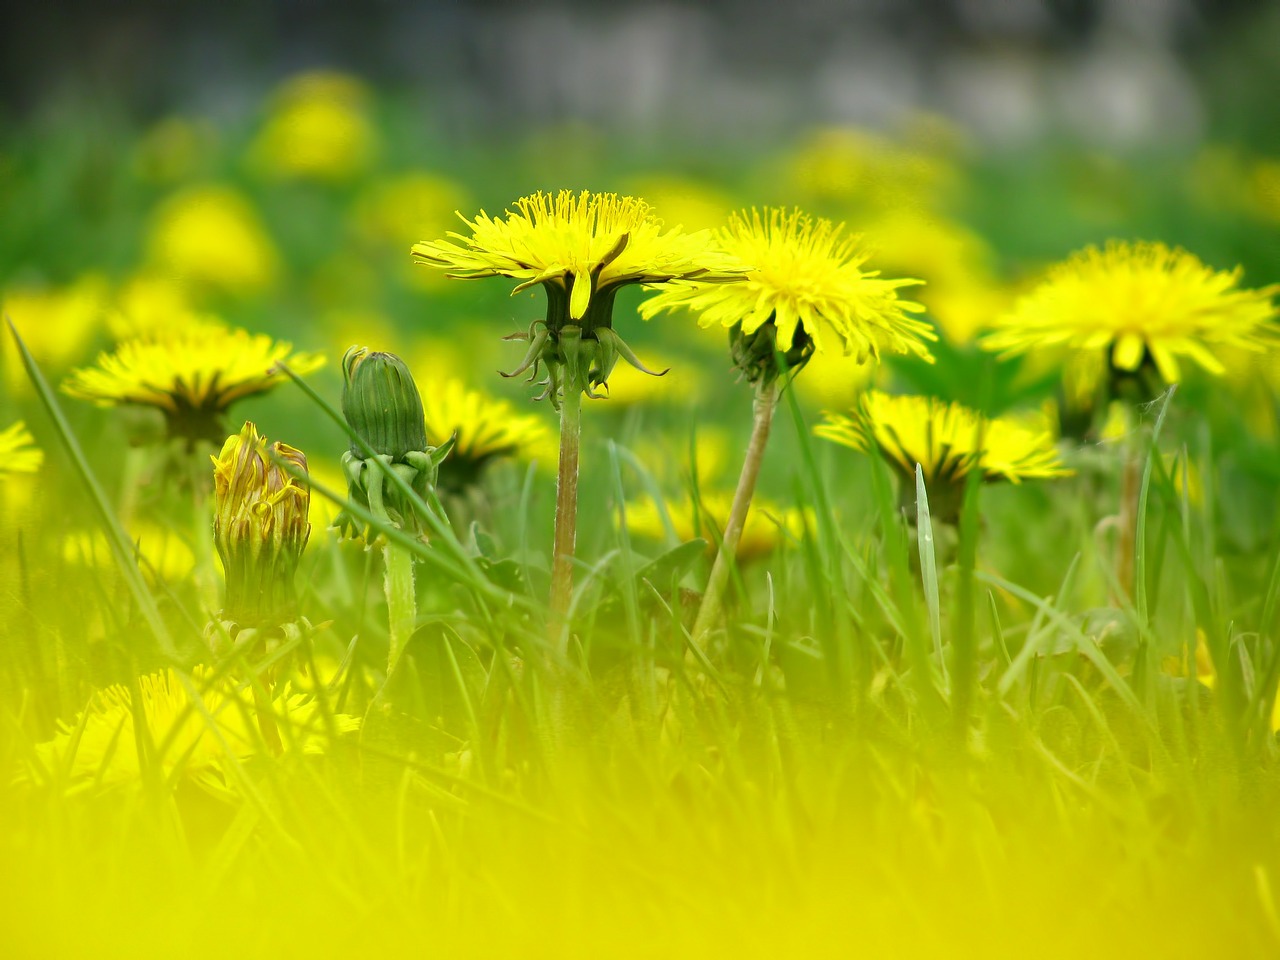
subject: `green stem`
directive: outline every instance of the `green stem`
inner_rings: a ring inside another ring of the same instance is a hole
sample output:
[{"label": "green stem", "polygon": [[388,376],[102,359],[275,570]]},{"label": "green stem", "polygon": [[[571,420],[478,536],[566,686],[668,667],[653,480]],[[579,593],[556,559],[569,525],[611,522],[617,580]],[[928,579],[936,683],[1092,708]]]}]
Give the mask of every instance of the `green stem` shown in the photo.
[{"label": "green stem", "polygon": [[388,666],[388,676],[390,676],[414,631],[416,623],[416,603],[412,554],[389,542],[384,547],[385,589],[388,611],[390,646]]},{"label": "green stem", "polygon": [[778,394],[777,379],[765,377],[757,387],[754,402],[754,425],[720,549],[713,564],[707,587],[692,633],[695,645],[705,647],[706,637],[719,621],[723,605],[723,599],[752,500],[769,435]]},{"label": "green stem", "polygon": [[1116,561],[1116,575],[1122,596],[1116,599],[1122,603],[1127,599],[1131,601],[1135,598],[1135,579],[1136,540],[1143,459],[1143,453],[1136,427],[1130,418],[1129,432],[1124,444],[1119,513],[1119,528]]},{"label": "green stem", "polygon": [[550,603],[549,638],[557,651],[564,654],[568,647],[568,617],[573,585],[573,564],[576,541],[582,391],[573,376],[567,376],[560,411],[560,441]]}]

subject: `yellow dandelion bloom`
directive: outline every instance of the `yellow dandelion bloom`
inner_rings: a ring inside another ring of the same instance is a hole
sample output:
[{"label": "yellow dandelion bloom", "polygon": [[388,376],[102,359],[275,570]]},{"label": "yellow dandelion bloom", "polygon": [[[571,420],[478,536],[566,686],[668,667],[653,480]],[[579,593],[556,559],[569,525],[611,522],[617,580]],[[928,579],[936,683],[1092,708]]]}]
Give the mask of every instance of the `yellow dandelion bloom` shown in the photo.
[{"label": "yellow dandelion bloom", "polygon": [[527,461],[534,460],[550,465],[556,462],[557,449],[551,429],[540,416],[518,413],[512,404],[469,387],[458,379],[435,380],[422,396],[428,441],[433,446],[442,445],[452,435],[456,436],[455,445],[440,468],[439,478],[442,485],[460,489],[477,481],[483,468],[494,460],[507,457]]},{"label": "yellow dandelion bloom", "polygon": [[[1189,252],[1157,243],[1112,241],[1102,249],[1091,246],[1051,269],[1045,279],[996,322],[996,329],[981,341],[986,348],[1008,356],[1043,350],[1064,350],[1074,365],[1094,372],[1077,378],[1096,382],[1108,369],[1132,374],[1149,361],[1166,383],[1180,380],[1186,359],[1214,375],[1225,372],[1218,352],[1231,346],[1259,352],[1274,339],[1277,310],[1272,300],[1280,285],[1254,290],[1239,289],[1241,270],[1214,271]],[[1088,392],[1088,383],[1077,385],[1077,391]]]},{"label": "yellow dandelion bloom", "polygon": [[378,136],[368,109],[369,91],[357,77],[330,71],[317,71],[302,74],[287,80],[274,94],[264,125],[250,149],[251,160],[269,176],[326,181],[345,181],[367,169],[378,149]]},{"label": "yellow dandelion bloom", "polygon": [[[167,583],[181,582],[190,576],[195,566],[195,555],[190,544],[169,527],[146,521],[135,521],[128,524],[128,534],[131,548],[135,551],[139,567],[149,578]],[[100,529],[71,531],[64,536],[61,545],[62,558],[66,563],[103,572],[114,572],[116,561],[106,534]]]},{"label": "yellow dandelion bloom", "polygon": [[696,282],[675,284],[640,305],[641,315],[648,319],[663,310],[686,308],[694,312],[702,326],[740,327],[749,336],[770,321],[777,327],[777,347],[785,353],[807,338],[815,348],[851,354],[863,361],[884,351],[930,357],[924,340],[936,339],[929,324],[907,315],[924,309],[919,304],[898,298],[898,289],[921,282],[913,279],[883,280],[876,271],[863,271],[868,255],[859,237],[845,236],[842,227],[824,219],[814,220],[798,210],[767,209],[734,214],[717,236],[723,250],[752,268],[741,283],[717,285]]},{"label": "yellow dandelion bloom", "polygon": [[516,201],[516,210],[496,219],[483,212],[465,223],[471,230],[471,237],[451,232],[448,239],[415,244],[411,250],[416,261],[449,270],[449,276],[464,279],[503,276],[521,281],[513,293],[542,283],[557,300],[567,296],[567,320],[582,321],[594,297],[609,311],[615,289],[627,284],[656,284],[678,279],[724,280],[738,278],[740,265],[714,249],[706,232],[685,234],[679,226],[666,231],[647,203],[632,197],[563,190],[554,196],[540,192]]},{"label": "yellow dandelion bloom", "polygon": [[[710,554],[720,540],[732,505],[733,495],[728,492],[701,492],[697,510],[690,499],[665,504],[666,521],[658,506],[651,498],[627,504],[625,508],[627,528],[632,535],[655,541],[666,541],[672,532],[681,543],[701,537],[708,541]],[[796,509],[784,509],[756,495],[751,510],[748,514],[736,554],[739,564],[762,557],[777,549],[786,538],[800,539],[806,530],[806,514]]]},{"label": "yellow dandelion bloom", "polygon": [[985,481],[1006,480],[1016,484],[1025,479],[1062,477],[1072,473],[1062,462],[1051,432],[1040,424],[1030,426],[1012,418],[987,418],[958,404],[921,396],[895,396],[876,390],[865,392],[856,411],[850,416],[826,412],[824,422],[815,428],[816,435],[862,452],[874,446],[907,477],[914,477],[916,465],[920,463],[927,483],[962,484],[969,473],[978,469]]},{"label": "yellow dandelion bloom", "polygon": [[157,270],[194,284],[236,294],[256,292],[269,285],[279,270],[279,256],[265,226],[247,198],[231,188],[218,185],[201,185],[187,188],[171,195],[160,204],[153,218],[147,243],[149,260]]},{"label": "yellow dandelion bloom", "polygon": [[[12,320],[32,356],[45,370],[63,368],[80,359],[86,347],[100,328],[109,304],[110,286],[105,276],[94,273],[82,276],[67,286],[53,288],[17,287],[4,291],[0,313]],[[0,341],[5,379],[11,390],[25,392],[28,388],[28,379],[19,353],[7,333]]]},{"label": "yellow dandelion bloom", "polygon": [[188,287],[172,278],[144,272],[130,277],[115,294],[114,309],[107,317],[108,328],[117,341],[135,338],[162,338],[191,325],[210,322],[208,317],[196,310]]},{"label": "yellow dandelion bloom", "polygon": [[282,360],[299,374],[310,373],[323,364],[323,358],[313,353],[294,353],[290,343],[274,341],[270,336],[204,323],[164,339],[134,339],[121,344],[114,352],[101,354],[95,367],[75,370],[63,385],[65,393],[104,406],[127,404],[159,408],[166,416],[173,436],[222,440],[226,434],[218,426],[218,418],[238,399],[270,390],[287,377],[273,369]]},{"label": "yellow dandelion bloom", "polygon": [[44,455],[42,450],[34,446],[34,438],[23,421],[19,421],[0,431],[0,476],[13,473],[34,473],[42,464]]},{"label": "yellow dandelion bloom", "polygon": [[[261,752],[252,693],[227,679],[213,680],[208,671],[198,669],[191,678],[212,721],[203,716],[171,669],[141,677],[137,681],[143,715],[157,754],[153,759],[167,782],[187,779],[218,796],[234,795],[233,783],[224,770],[229,757],[242,760]],[[55,739],[37,746],[37,756],[46,771],[63,771],[70,789],[106,788],[140,784],[141,769],[134,729],[135,715],[129,686],[116,684],[93,695],[83,714],[71,723],[61,723]],[[323,754],[328,746],[329,729],[316,701],[286,689],[273,704],[285,742],[308,754]],[[339,735],[359,729],[359,718],[334,714],[333,727]]]}]

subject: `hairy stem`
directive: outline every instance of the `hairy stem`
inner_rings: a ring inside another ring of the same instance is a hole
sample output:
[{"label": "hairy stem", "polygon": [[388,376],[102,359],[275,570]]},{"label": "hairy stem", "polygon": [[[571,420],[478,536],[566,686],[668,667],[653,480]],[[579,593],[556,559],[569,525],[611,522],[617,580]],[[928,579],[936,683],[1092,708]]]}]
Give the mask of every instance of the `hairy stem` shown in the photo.
[{"label": "hairy stem", "polygon": [[550,604],[549,637],[556,650],[563,654],[568,648],[568,617],[573,585],[573,565],[576,537],[582,393],[573,377],[568,377],[560,410],[560,439]]},{"label": "hairy stem", "polygon": [[757,387],[754,403],[754,424],[721,546],[714,562],[692,634],[695,644],[704,648],[708,633],[718,624],[722,610],[724,594],[736,557],[738,547],[754,493],[769,435],[778,392],[777,379],[769,378]]}]

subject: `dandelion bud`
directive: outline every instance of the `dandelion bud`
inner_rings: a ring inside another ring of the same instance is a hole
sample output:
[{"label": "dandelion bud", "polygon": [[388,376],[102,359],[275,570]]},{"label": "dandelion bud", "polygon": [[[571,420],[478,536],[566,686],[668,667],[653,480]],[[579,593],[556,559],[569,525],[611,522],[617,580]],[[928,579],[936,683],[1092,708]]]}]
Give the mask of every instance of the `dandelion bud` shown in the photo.
[{"label": "dandelion bud", "polygon": [[227,591],[221,620],[244,627],[272,628],[297,619],[298,613],[293,578],[310,533],[308,487],[287,472],[272,456],[306,473],[306,457],[301,451],[282,443],[271,444],[257,433],[254,423],[246,422],[240,434],[228,437],[219,455],[213,458],[215,490],[214,540],[225,571]]},{"label": "dandelion bud", "polygon": [[[427,450],[423,405],[416,385],[407,365],[395,354],[369,351],[363,347],[351,347],[343,358],[344,385],[342,411],[348,423],[369,445],[378,456],[390,456],[393,461],[403,461],[409,452]],[[351,456],[361,459],[365,454],[353,442]]]}]

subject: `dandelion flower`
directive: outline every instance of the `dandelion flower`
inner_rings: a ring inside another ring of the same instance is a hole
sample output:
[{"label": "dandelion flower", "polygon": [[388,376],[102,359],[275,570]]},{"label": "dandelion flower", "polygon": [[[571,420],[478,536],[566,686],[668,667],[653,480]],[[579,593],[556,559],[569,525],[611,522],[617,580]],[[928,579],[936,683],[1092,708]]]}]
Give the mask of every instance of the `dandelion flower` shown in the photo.
[{"label": "dandelion flower", "polygon": [[[710,545],[720,541],[732,506],[732,493],[720,491],[701,492],[697,507],[687,498],[677,503],[666,502],[662,510],[652,498],[628,503],[625,510],[628,529],[633,535],[656,541],[665,541],[672,532],[681,543],[704,537]],[[806,529],[806,516],[801,510],[786,509],[757,497],[736,547],[737,563],[748,562],[766,555],[778,548],[786,538],[799,539]]]},{"label": "dandelion flower", "polygon": [[[741,327],[742,334],[748,338],[769,323],[776,329],[776,347],[783,352],[825,350],[855,355],[861,362],[887,352],[930,357],[924,341],[936,338],[928,324],[908,315],[923,310],[919,304],[898,298],[899,289],[921,282],[913,279],[881,279],[877,271],[863,271],[869,254],[857,237],[844,236],[843,228],[823,219],[814,220],[798,210],[767,209],[733,214],[727,226],[716,235],[723,250],[751,267],[742,282],[724,285],[695,282],[674,284],[641,305],[641,314],[647,319],[662,311],[685,307],[695,313],[701,326]],[[770,363],[774,344],[767,344]]]},{"label": "dandelion flower", "polygon": [[75,370],[62,387],[67,394],[105,406],[128,404],[157,408],[166,415],[171,436],[219,441],[226,437],[218,422],[234,401],[269,390],[286,377],[272,368],[282,360],[300,375],[311,372],[323,364],[323,357],[309,353],[294,353],[289,343],[275,341],[268,336],[211,324],[201,324],[164,339],[134,339],[121,344],[114,352],[101,354],[95,367]]},{"label": "dandelion flower", "polygon": [[1069,392],[1087,394],[1107,372],[1132,375],[1150,363],[1166,384],[1180,380],[1185,360],[1217,376],[1225,371],[1218,352],[1231,347],[1260,352],[1274,339],[1277,310],[1271,299],[1280,288],[1275,286],[1255,290],[1239,289],[1241,270],[1217,271],[1186,251],[1159,243],[1112,242],[1102,249],[1090,246],[1051,269],[1042,283],[1017,301],[1012,310],[997,320],[996,329],[982,340],[985,348],[1008,356],[1043,350],[1062,350],[1069,356],[1068,377],[1076,380]]},{"label": "dandelion flower", "polygon": [[19,421],[0,431],[0,476],[15,473],[34,473],[43,462],[43,451],[34,445],[34,439],[23,421]]},{"label": "dandelion flower", "polygon": [[461,490],[475,483],[486,466],[494,460],[508,457],[521,460],[554,463],[556,452],[551,430],[542,418],[529,414],[519,414],[510,403],[470,388],[460,380],[452,378],[434,382],[423,398],[427,436],[430,445],[441,446],[453,435],[455,440],[454,446],[440,467],[439,482],[444,487]]},{"label": "dandelion flower", "polygon": [[1047,479],[1069,475],[1048,429],[1009,418],[987,418],[963,406],[924,396],[897,396],[874,390],[865,393],[852,416],[826,412],[824,421],[814,429],[816,435],[862,452],[876,447],[910,484],[919,463],[930,492],[931,505],[945,520],[955,516],[968,474],[977,471],[984,481],[1006,480],[1015,484],[1025,479]]},{"label": "dandelion flower", "polygon": [[285,82],[274,95],[266,121],[250,150],[254,162],[266,173],[275,177],[337,182],[348,180],[365,170],[378,150],[377,134],[368,110],[369,94],[363,83],[355,77],[332,71],[316,71],[298,75]]},{"label": "dandelion flower", "polygon": [[[542,283],[554,302],[567,298],[568,314],[558,320],[595,322],[607,326],[616,289],[631,283],[658,284],[677,279],[734,280],[742,271],[735,262],[714,250],[705,231],[685,235],[679,227],[666,230],[645,201],[631,197],[564,190],[553,196],[541,192],[516,201],[517,210],[495,219],[482,212],[472,220],[463,219],[473,235],[449,234],[450,239],[414,244],[412,254],[419,262],[447,269],[451,277],[467,279],[500,276],[521,280],[514,293]],[[601,308],[589,319],[586,314],[594,297]]]},{"label": "dandelion flower", "polygon": [[[138,678],[137,686],[150,740],[159,754],[153,759],[167,782],[187,779],[218,796],[234,796],[225,768],[229,759],[245,759],[263,751],[254,721],[257,712],[251,692],[228,679],[213,680],[208,671],[197,670],[191,679],[212,721],[194,704],[174,671],[168,670]],[[37,756],[46,770],[63,770],[70,788],[113,787],[141,783],[141,770],[134,727],[136,713],[129,686],[114,685],[93,695],[83,714],[71,723],[61,723],[55,739],[37,746]],[[328,747],[328,728],[315,700],[285,690],[272,706],[287,740],[307,754],[322,754]],[[339,714],[332,717],[334,730],[341,735],[359,729],[359,718]]]},{"label": "dandelion flower", "polygon": [[157,270],[197,285],[232,294],[252,294],[269,285],[274,279],[279,267],[279,256],[265,227],[249,200],[239,192],[226,186],[206,184],[186,188],[173,194],[161,203],[154,216],[148,239],[148,258]]}]

